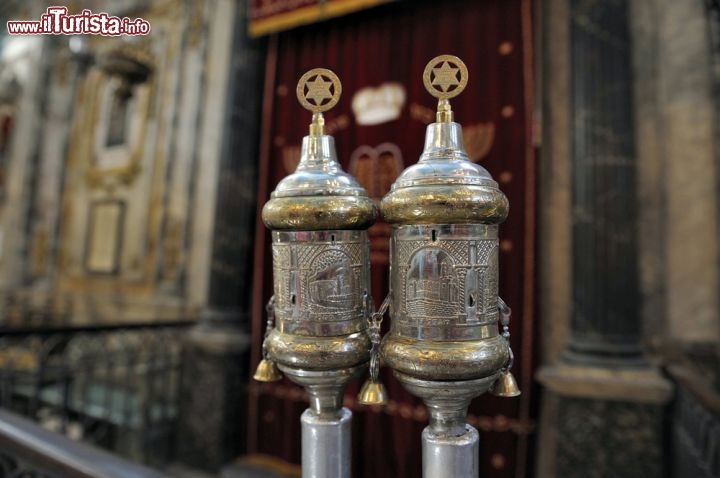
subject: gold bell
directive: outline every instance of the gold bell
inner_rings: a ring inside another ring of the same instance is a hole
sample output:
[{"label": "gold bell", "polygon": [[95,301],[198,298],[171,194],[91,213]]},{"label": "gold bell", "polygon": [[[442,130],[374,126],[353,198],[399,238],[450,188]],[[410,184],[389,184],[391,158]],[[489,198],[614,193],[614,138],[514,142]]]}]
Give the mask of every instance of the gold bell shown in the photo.
[{"label": "gold bell", "polygon": [[266,359],[262,359],[259,364],[253,377],[256,380],[262,382],[273,382],[281,380],[283,377],[281,373],[274,362],[270,360]]},{"label": "gold bell", "polygon": [[363,405],[385,405],[388,401],[388,396],[387,391],[383,383],[378,381],[373,381],[372,379],[368,379],[363,385],[358,396],[358,402]]},{"label": "gold bell", "polygon": [[490,391],[493,394],[500,397],[515,397],[521,395],[521,392],[513,375],[510,371],[506,370],[501,373],[501,375],[493,384]]}]

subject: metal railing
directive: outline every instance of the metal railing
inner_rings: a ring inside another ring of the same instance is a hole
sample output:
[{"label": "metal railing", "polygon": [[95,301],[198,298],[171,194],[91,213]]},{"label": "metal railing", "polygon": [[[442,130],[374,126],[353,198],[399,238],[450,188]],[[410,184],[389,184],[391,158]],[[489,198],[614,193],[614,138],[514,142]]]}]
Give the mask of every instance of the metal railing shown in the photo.
[{"label": "metal railing", "polygon": [[0,409],[0,478],[168,478],[161,473],[128,461],[86,444],[77,442],[58,434],[51,432],[32,422],[7,411]]},{"label": "metal railing", "polygon": [[135,461],[161,466],[172,459],[176,420],[179,412],[179,390],[182,344],[186,326],[149,326],[129,329],[91,330],[0,337],[0,407],[28,417],[49,430],[102,447]]},{"label": "metal railing", "polygon": [[676,398],[673,408],[673,476],[677,478],[720,478],[720,393],[710,384],[708,379],[687,368],[672,365],[668,371],[676,383]]}]

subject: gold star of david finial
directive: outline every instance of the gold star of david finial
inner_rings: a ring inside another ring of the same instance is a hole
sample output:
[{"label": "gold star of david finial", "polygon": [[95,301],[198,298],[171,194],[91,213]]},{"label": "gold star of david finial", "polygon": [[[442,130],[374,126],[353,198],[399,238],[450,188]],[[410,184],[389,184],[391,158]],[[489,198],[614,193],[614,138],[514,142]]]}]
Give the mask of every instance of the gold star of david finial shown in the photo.
[{"label": "gold star of david finial", "polygon": [[452,68],[448,62],[443,62],[442,67],[432,69],[435,78],[432,82],[432,85],[436,85],[440,87],[443,92],[449,92],[450,87],[459,85],[459,81],[457,78],[457,74],[460,68]]},{"label": "gold star of david finial", "polygon": [[461,93],[467,84],[468,78],[468,70],[462,60],[455,56],[451,55],[442,55],[432,59],[427,65],[424,71],[423,76],[424,85],[429,93],[440,100],[446,100],[454,97]]},{"label": "gold star of david finial", "polygon": [[323,80],[321,75],[319,75],[312,81],[306,83],[308,91],[306,92],[305,98],[312,101],[316,106],[322,105],[323,100],[332,98],[332,94],[330,91],[330,87],[332,86],[332,82]]},{"label": "gold star of david finial", "polygon": [[314,113],[320,113],[328,110],[338,103],[342,89],[340,81],[336,74],[330,70],[322,68],[315,68],[305,73],[299,80],[296,91],[299,102],[306,109]]},{"label": "gold star of david finial", "polygon": [[426,66],[423,75],[423,82],[428,92],[439,100],[436,118],[436,122],[453,122],[453,113],[448,100],[458,95],[465,89],[468,79],[468,71],[463,61],[457,57],[452,55],[442,55],[432,59]]}]

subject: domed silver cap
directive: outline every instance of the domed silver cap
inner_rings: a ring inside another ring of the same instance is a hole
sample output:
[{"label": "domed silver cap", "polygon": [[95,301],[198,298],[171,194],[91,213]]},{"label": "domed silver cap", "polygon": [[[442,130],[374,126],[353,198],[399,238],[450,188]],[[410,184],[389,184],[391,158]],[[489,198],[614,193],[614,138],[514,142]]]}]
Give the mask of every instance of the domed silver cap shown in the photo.
[{"label": "domed silver cap", "polygon": [[297,90],[298,99],[305,108],[313,112],[310,134],[303,138],[300,162],[295,172],[282,180],[263,209],[262,216],[264,222],[269,229],[303,231],[365,229],[373,224],[377,216],[377,208],[364,189],[355,178],[343,171],[338,161],[333,137],[324,134],[324,119],[322,113],[337,103],[341,90],[339,79],[332,71],[324,69],[312,69],[300,78]]}]

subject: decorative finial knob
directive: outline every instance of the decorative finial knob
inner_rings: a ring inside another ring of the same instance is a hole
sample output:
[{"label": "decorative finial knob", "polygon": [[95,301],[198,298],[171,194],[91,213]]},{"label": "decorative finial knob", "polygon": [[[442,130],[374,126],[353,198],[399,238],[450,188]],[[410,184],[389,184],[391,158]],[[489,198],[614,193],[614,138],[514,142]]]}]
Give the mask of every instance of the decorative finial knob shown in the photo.
[{"label": "decorative finial knob", "polygon": [[298,100],[303,107],[313,113],[313,118],[310,128],[310,136],[316,136],[324,134],[324,120],[321,113],[328,110],[336,105],[339,100],[342,91],[342,87],[339,79],[337,75],[329,69],[319,68],[315,68],[305,73],[298,82],[296,91]]},{"label": "decorative finial knob", "polygon": [[423,74],[423,82],[428,92],[439,100],[437,114],[437,122],[453,122],[453,114],[448,100],[458,95],[465,89],[468,79],[468,71],[464,62],[457,57],[452,55],[441,55],[432,59],[427,65]]}]

